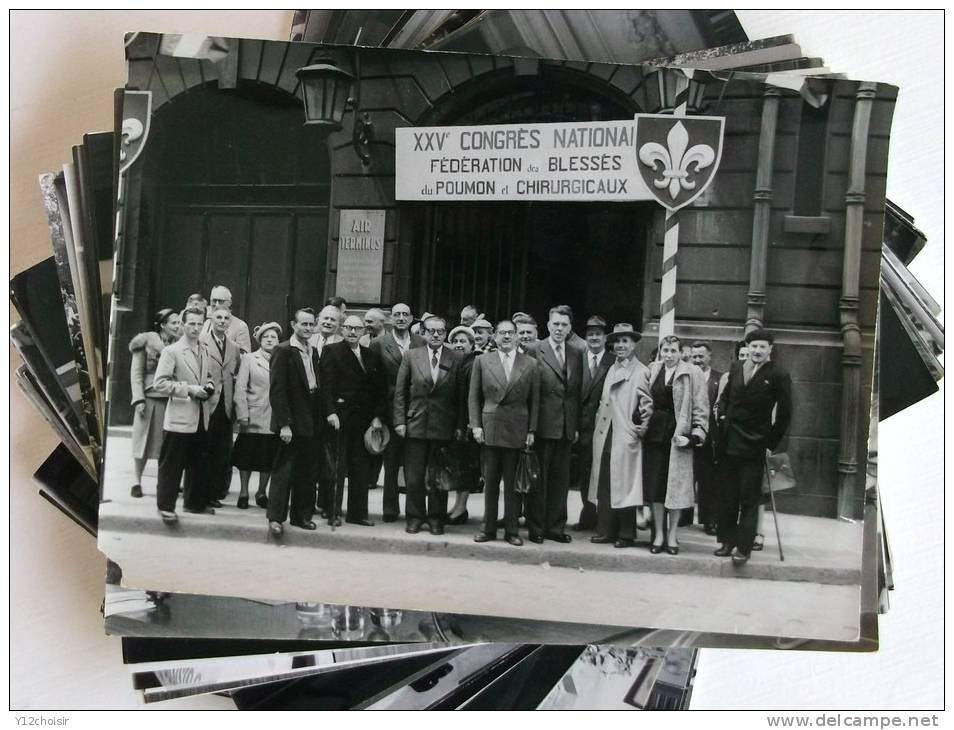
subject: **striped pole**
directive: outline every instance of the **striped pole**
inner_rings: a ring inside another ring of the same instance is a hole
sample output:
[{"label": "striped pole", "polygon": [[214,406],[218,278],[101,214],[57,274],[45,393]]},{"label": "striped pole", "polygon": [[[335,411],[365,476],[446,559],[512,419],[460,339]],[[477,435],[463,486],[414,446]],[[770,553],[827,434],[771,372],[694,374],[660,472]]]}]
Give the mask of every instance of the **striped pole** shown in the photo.
[{"label": "striped pole", "polygon": [[[664,243],[660,297],[660,312],[659,339],[674,334],[675,324],[675,305],[677,274],[677,259],[679,236],[679,212],[666,209]],[[673,111],[673,116],[683,116],[687,115],[688,93],[688,79],[682,72],[677,72],[676,82],[677,90]]]}]

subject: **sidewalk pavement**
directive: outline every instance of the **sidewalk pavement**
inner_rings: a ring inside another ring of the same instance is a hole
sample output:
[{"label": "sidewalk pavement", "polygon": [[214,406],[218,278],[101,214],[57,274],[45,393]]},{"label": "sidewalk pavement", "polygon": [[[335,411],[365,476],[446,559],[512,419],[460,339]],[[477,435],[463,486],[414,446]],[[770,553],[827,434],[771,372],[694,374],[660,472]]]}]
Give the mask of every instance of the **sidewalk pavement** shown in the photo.
[{"label": "sidewalk pavement", "polygon": [[[318,530],[311,532],[288,526],[280,539],[269,538],[265,513],[251,498],[249,510],[240,510],[235,506],[239,489],[239,476],[234,470],[230,494],[213,516],[184,513],[179,502],[179,523],[172,528],[163,523],[157,513],[155,499],[156,462],[149,462],[142,480],[143,499],[132,498],[128,491],[133,482],[131,459],[127,457],[129,444],[122,431],[111,431],[104,498],[110,500],[100,507],[100,531],[262,542],[279,542],[283,545],[399,555],[488,560],[515,564],[571,568],[583,571],[614,571],[816,583],[824,585],[858,586],[861,580],[862,525],[832,519],[778,514],[785,560],[780,562],[772,512],[766,511],[763,528],[765,549],[755,553],[744,567],[735,567],[729,559],[711,555],[719,545],[697,525],[679,530],[680,555],[652,554],[644,547],[623,549],[589,543],[593,532],[570,532],[574,541],[566,545],[546,540],[541,546],[528,541],[525,527],[520,529],[525,545],[516,548],[501,540],[477,544],[472,539],[480,527],[484,509],[482,494],[471,494],[468,502],[469,520],[465,525],[446,526],[444,536],[432,536],[425,530],[415,535],[406,534],[404,519],[391,523],[381,522],[383,491],[380,487],[369,492],[369,509],[374,528],[345,524],[333,530],[325,521],[318,521]],[[580,513],[580,493],[570,492],[568,510],[570,525]],[[253,473],[249,495],[254,498],[258,475]],[[648,541],[649,531],[640,531],[638,539]]]}]

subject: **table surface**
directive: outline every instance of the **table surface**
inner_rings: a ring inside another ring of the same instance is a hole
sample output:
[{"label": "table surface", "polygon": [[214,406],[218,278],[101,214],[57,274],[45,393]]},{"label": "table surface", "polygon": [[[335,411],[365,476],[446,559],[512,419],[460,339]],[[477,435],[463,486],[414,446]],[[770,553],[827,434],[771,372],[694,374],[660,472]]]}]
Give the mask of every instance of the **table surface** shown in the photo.
[{"label": "table surface", "polygon": [[[823,654],[704,650],[701,655],[692,704],[693,708],[844,709],[938,708],[943,705],[943,537],[942,392],[881,424],[880,477],[898,588],[881,623],[881,650],[875,655]],[[105,563],[91,538],[39,497],[30,475],[57,443],[53,434],[13,384],[12,371],[20,362],[11,350],[10,612],[11,708],[39,710],[141,707],[121,659],[120,640],[104,636],[100,608]],[[11,16],[11,275],[49,256],[49,239],[38,190],[37,175],[60,168],[84,133],[109,129],[112,123],[112,89],[123,84],[122,36],[129,29],[286,39],[291,21],[290,11],[14,11]],[[943,162],[942,109],[943,17],[938,11],[736,11],[750,38],[792,33],[807,55],[823,56],[831,68],[861,78],[898,84],[901,88],[892,135],[888,196],[912,214],[930,242],[911,268],[939,301],[943,294]],[[222,697],[196,697],[149,706],[156,709],[227,708],[232,704]]]}]

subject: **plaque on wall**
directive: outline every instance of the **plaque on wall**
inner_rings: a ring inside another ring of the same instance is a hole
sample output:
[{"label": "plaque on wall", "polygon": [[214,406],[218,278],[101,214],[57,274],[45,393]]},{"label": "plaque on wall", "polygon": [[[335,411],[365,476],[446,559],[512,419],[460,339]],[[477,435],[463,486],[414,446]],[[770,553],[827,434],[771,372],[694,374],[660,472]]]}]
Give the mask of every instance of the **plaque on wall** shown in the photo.
[{"label": "plaque on wall", "polygon": [[336,294],[349,302],[364,303],[377,303],[381,296],[384,246],[385,210],[348,209],[340,211],[337,265]]}]

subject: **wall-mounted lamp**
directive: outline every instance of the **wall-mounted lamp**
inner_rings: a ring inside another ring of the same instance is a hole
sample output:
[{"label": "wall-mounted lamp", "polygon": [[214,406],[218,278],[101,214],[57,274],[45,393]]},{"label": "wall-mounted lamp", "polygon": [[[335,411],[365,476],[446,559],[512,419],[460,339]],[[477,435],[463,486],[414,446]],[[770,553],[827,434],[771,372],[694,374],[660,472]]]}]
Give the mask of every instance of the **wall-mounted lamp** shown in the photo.
[{"label": "wall-mounted lamp", "polygon": [[[302,84],[306,119],[305,124],[323,126],[336,130],[341,128],[345,112],[351,110],[355,113],[352,140],[355,151],[365,165],[370,164],[370,149],[373,138],[373,126],[368,113],[360,110],[360,90],[361,84],[359,55],[355,52],[355,66],[356,76],[335,65],[332,59],[319,59],[318,63],[298,69],[296,74]],[[350,96],[353,85],[356,93]]]}]

